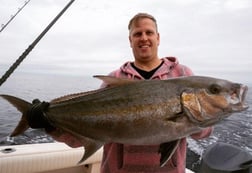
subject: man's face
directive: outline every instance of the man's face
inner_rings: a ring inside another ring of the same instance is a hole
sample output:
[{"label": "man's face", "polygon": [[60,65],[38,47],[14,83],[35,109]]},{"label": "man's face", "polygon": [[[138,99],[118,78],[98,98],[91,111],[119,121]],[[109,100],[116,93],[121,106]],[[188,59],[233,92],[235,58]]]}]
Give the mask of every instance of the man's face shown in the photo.
[{"label": "man's face", "polygon": [[155,24],[152,20],[147,18],[143,18],[143,19],[138,20],[138,22],[134,24],[130,30],[129,38],[130,44],[131,47],[136,60],[141,61],[147,61],[158,57],[157,53],[160,40],[159,39],[159,34],[157,31],[156,25]]}]

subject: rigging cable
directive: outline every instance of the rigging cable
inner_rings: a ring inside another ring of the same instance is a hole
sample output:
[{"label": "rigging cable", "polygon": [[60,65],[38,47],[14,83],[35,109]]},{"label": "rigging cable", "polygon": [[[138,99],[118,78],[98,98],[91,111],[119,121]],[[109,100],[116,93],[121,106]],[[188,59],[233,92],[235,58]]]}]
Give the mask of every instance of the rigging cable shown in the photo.
[{"label": "rigging cable", "polygon": [[27,1],[25,1],[24,5],[20,8],[18,8],[18,11],[13,15],[11,15],[11,17],[7,22],[6,24],[1,24],[0,34],[6,27],[17,15],[30,1],[30,0]]},{"label": "rigging cable", "polygon": [[62,15],[71,5],[75,0],[71,0],[61,11],[50,23],[43,31],[32,43],[22,54],[12,65],[1,78],[0,81],[0,87],[3,84],[14,71],[18,66],[26,57],[32,50],[41,39],[47,32],[56,22]]}]

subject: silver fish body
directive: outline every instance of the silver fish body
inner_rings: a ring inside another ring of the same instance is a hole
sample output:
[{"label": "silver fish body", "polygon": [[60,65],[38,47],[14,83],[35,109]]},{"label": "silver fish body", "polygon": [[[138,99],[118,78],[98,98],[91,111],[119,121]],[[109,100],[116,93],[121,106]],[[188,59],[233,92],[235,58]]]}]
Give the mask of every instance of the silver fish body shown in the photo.
[{"label": "silver fish body", "polygon": [[[181,77],[165,80],[154,80],[136,81],[105,76],[95,76],[111,86],[106,88],[84,93],[75,94],[56,99],[50,102],[50,105],[45,115],[48,120],[53,126],[58,128],[71,134],[80,140],[85,148],[85,154],[82,161],[91,155],[105,143],[113,142],[138,145],[160,144],[178,140],[184,137],[199,131],[206,127],[211,126],[235,112],[244,110],[249,107],[244,102],[246,93],[248,89],[245,85],[234,83],[226,80],[200,76]],[[17,99],[10,99],[12,96],[0,95],[15,105],[18,105],[12,101]],[[19,129],[14,130],[20,132],[26,129]],[[166,158],[162,163],[167,161]]]}]

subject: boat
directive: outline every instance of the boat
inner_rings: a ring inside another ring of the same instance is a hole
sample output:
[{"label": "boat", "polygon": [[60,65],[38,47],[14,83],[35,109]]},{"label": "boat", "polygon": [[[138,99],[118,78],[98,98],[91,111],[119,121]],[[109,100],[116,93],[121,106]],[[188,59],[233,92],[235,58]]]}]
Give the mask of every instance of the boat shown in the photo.
[{"label": "boat", "polygon": [[[52,143],[28,144],[17,145],[0,146],[0,173],[99,173],[102,159],[103,148],[100,149],[90,157],[82,163],[78,164],[79,161],[82,157],[84,152],[85,152],[83,147],[75,148],[68,147],[66,144],[57,142]],[[6,72],[0,79],[0,87],[7,79],[32,50],[40,40],[66,10],[75,0],[71,0],[64,8],[55,18],[36,39],[32,43]],[[252,163],[252,159],[242,166],[246,166],[249,168]],[[186,173],[194,173],[194,172],[186,168]],[[27,1],[23,8],[29,1]]]},{"label": "boat", "polygon": [[[84,151],[84,147],[74,148],[68,147],[65,143],[55,142],[53,143],[27,144],[19,145],[0,146],[0,172],[3,173],[99,173],[102,157],[103,149],[99,150],[84,162],[80,164],[77,163],[82,157]],[[194,173],[190,170],[186,169],[186,173]]]}]

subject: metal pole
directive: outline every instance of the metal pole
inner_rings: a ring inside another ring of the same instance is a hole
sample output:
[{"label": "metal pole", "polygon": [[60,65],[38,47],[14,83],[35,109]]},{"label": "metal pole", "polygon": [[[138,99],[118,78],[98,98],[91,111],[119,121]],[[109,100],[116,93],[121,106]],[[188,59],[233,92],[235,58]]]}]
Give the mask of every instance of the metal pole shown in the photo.
[{"label": "metal pole", "polygon": [[56,22],[62,15],[70,6],[75,0],[71,0],[64,8],[51,22],[44,30],[33,42],[22,54],[16,61],[6,72],[2,77],[0,80],[0,87],[3,84],[14,71],[17,67],[26,57],[32,50],[41,39],[47,32]]},{"label": "metal pole", "polygon": [[31,0],[29,0],[24,2],[26,3],[20,8],[18,8],[18,11],[12,16],[11,14],[11,17],[6,24],[2,24],[2,28],[0,30],[0,34],[5,28],[17,15],[30,1]]}]

